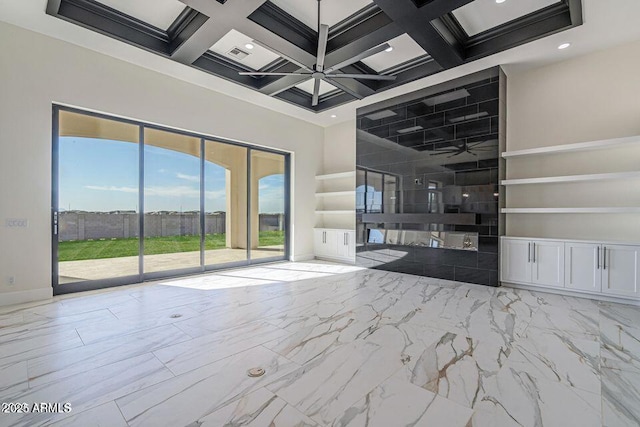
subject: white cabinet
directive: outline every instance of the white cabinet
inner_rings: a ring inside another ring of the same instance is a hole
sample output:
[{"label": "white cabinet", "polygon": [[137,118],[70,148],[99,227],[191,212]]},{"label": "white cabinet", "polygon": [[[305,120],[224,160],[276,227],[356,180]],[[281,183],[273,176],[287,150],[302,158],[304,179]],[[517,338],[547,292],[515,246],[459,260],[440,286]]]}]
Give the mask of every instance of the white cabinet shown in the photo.
[{"label": "white cabinet", "polygon": [[509,237],[502,237],[501,242],[501,281],[522,285],[561,288],[570,291],[640,300],[640,245],[614,244],[598,242],[566,241],[543,239],[532,239]]},{"label": "white cabinet", "polygon": [[565,263],[564,252],[564,242],[558,241],[531,241],[532,251],[532,283],[540,285],[558,287],[563,287],[565,279],[564,274],[564,267]]},{"label": "white cabinet", "polygon": [[566,288],[586,291],[597,292],[601,292],[601,272],[600,257],[601,245],[588,243],[566,243],[565,246],[566,259],[565,264],[565,282]]},{"label": "white cabinet", "polygon": [[532,275],[531,263],[530,242],[525,240],[507,239],[503,239],[502,244],[502,281],[511,282],[531,282],[531,273]]},{"label": "white cabinet", "polygon": [[567,288],[596,292],[615,296],[630,297],[636,298],[640,297],[640,280],[639,276],[640,246],[627,245],[591,244],[566,243],[567,259],[566,278]]},{"label": "white cabinet", "polygon": [[602,245],[602,292],[606,294],[617,296],[632,297],[636,298],[640,297],[640,280],[639,276],[640,262],[640,246],[614,245]]},{"label": "white cabinet", "polygon": [[338,247],[337,252],[338,257],[345,258],[355,258],[355,231],[337,230],[337,243]]},{"label": "white cabinet", "polygon": [[322,229],[314,229],[314,247],[316,257],[349,262],[355,262],[355,233],[353,230],[331,229]]},{"label": "white cabinet", "polygon": [[314,229],[314,251],[316,256],[330,256],[336,253],[337,241],[337,236],[334,230],[320,229]]},{"label": "white cabinet", "polygon": [[504,238],[502,242],[501,280],[507,282],[559,287],[564,287],[564,243],[560,241],[544,241],[520,239],[510,239]]}]

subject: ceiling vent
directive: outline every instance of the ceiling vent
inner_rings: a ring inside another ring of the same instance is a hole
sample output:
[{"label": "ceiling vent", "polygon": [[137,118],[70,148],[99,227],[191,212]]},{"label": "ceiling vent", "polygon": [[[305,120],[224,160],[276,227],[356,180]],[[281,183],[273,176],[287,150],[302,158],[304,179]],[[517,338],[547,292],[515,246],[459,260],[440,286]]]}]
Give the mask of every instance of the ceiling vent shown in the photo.
[{"label": "ceiling vent", "polygon": [[244,51],[237,47],[232,48],[227,54],[237,60],[242,60],[248,56],[249,54],[248,52]]}]

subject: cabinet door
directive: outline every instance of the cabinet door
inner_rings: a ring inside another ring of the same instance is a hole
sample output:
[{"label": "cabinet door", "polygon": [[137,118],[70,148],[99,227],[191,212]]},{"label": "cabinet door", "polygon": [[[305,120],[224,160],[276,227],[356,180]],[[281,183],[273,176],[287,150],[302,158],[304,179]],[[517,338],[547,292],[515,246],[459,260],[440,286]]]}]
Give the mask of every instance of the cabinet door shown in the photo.
[{"label": "cabinet door", "polygon": [[337,252],[336,241],[336,233],[334,230],[320,229],[314,229],[314,247],[316,256],[331,256],[335,257]]},{"label": "cabinet door", "polygon": [[337,232],[337,255],[342,258],[348,257],[349,250],[348,249],[348,231],[341,230]]},{"label": "cabinet door", "polygon": [[352,260],[355,256],[355,231],[338,231],[337,235],[338,239],[337,243],[338,247],[338,256],[342,258]]},{"label": "cabinet door", "polygon": [[565,287],[572,289],[583,290],[597,292],[601,292],[601,276],[600,245],[596,244],[572,243],[565,243]]},{"label": "cabinet door", "polygon": [[321,229],[314,229],[314,253],[316,256],[325,254],[323,253],[326,249],[326,247],[324,243],[324,236],[325,230]]},{"label": "cabinet door", "polygon": [[352,259],[355,259],[356,253],[356,236],[355,231],[350,231],[348,232],[347,241],[348,251],[347,256]]},{"label": "cabinet door", "polygon": [[564,242],[544,241],[532,241],[532,283],[541,285],[559,287],[564,287],[565,276],[564,269]]},{"label": "cabinet door", "polygon": [[324,250],[323,255],[334,258],[338,256],[338,239],[342,234],[337,230],[333,230],[327,229],[325,231],[324,246]]},{"label": "cabinet door", "polygon": [[640,247],[636,246],[618,245],[603,245],[602,250],[602,292],[606,294],[634,297],[640,297],[640,280],[638,276],[640,259]]},{"label": "cabinet door", "polygon": [[509,239],[502,239],[501,280],[505,282],[530,283],[532,278],[531,255],[530,249],[532,244],[527,240]]}]

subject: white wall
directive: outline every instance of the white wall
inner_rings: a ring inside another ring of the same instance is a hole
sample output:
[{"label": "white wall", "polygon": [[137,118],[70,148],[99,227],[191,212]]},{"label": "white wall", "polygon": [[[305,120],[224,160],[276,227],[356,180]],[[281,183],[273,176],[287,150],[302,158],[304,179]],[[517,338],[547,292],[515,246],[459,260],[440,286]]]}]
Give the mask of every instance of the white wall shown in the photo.
[{"label": "white wall", "polygon": [[[640,41],[514,75],[509,75],[507,98],[507,151],[628,136],[640,135]],[[507,215],[507,234],[512,236],[611,240],[640,242],[640,216],[628,214],[526,214]],[[640,179],[633,180],[563,184],[535,185],[509,187],[507,191],[507,207],[557,207],[640,206]],[[623,148],[507,160],[507,178],[516,178],[629,171],[640,171],[640,144]]]},{"label": "white wall", "polygon": [[[344,122],[325,128],[324,138],[323,167],[322,173],[327,174],[354,171],[356,163],[356,121],[354,117],[354,120]],[[355,196],[348,195],[317,200],[317,209],[322,210],[353,210],[353,214],[325,215],[319,215],[316,221],[316,227],[343,229],[355,229]],[[324,181],[318,185],[317,192],[351,191],[355,189],[355,177]]]},{"label": "white wall", "polygon": [[356,120],[355,119],[325,128],[324,163],[324,174],[343,172],[355,170],[356,158]]},{"label": "white wall", "polygon": [[[293,258],[302,259],[313,254],[312,230],[314,223],[314,193],[308,189],[314,187],[314,175],[321,170],[324,132],[322,128],[158,73],[4,23],[0,23],[0,47],[3,52],[0,62],[0,222],[0,305],[51,296],[50,217],[51,166],[51,125],[52,103],[61,103],[135,119],[293,152],[294,167]],[[25,218],[29,220],[29,228],[6,228],[6,218]],[[15,276],[16,284],[8,287],[8,276]]]}]

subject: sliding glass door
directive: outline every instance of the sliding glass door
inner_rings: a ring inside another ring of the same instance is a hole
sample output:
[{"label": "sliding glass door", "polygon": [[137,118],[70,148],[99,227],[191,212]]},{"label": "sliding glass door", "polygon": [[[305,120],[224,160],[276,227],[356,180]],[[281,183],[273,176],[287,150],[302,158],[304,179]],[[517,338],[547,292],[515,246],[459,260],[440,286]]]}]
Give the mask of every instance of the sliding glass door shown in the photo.
[{"label": "sliding glass door", "polygon": [[252,214],[252,248],[251,255],[252,259],[264,259],[284,256],[285,250],[285,212],[286,200],[285,195],[286,191],[285,178],[285,159],[282,155],[252,150],[251,155],[251,161],[252,180],[250,205]]},{"label": "sliding glass door", "polygon": [[156,129],[144,128],[144,220],[143,224],[144,234],[143,246],[144,250],[143,269],[144,273],[155,277],[158,272],[189,270],[198,269],[201,265],[200,198],[201,166],[200,162],[201,138]]},{"label": "sliding glass door", "polygon": [[53,285],[56,294],[93,289],[234,266],[288,259],[289,183],[289,155],[197,135],[62,107],[54,107],[52,218]]},{"label": "sliding glass door", "polygon": [[53,261],[58,285],[63,285],[82,282],[124,280],[136,279],[139,272],[139,175],[138,171],[139,151],[139,126],[123,122],[65,111],[59,111],[59,136],[55,154],[58,158],[54,168],[57,173],[57,187],[53,197],[57,207],[54,212],[54,241],[57,245],[57,258]]},{"label": "sliding glass door", "polygon": [[208,268],[229,264],[234,265],[248,263],[248,218],[247,214],[248,168],[248,148],[240,146],[227,144],[206,139],[204,149],[204,221],[205,226],[204,247],[204,265]]}]

